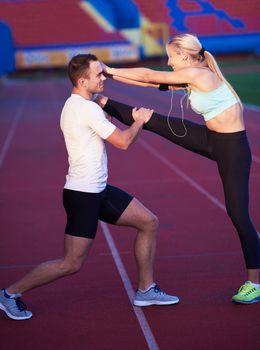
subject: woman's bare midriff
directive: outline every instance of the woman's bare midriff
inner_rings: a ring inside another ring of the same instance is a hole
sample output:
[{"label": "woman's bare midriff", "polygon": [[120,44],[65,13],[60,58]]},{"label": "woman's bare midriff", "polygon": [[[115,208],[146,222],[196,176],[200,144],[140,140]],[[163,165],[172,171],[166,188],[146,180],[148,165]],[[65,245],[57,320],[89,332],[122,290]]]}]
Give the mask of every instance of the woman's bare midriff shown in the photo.
[{"label": "woman's bare midriff", "polygon": [[239,103],[236,103],[236,104],[227,109],[217,116],[212,119],[208,121],[206,121],[206,124],[207,128],[213,131],[223,133],[228,133],[237,132],[245,130],[245,128],[242,109]]}]

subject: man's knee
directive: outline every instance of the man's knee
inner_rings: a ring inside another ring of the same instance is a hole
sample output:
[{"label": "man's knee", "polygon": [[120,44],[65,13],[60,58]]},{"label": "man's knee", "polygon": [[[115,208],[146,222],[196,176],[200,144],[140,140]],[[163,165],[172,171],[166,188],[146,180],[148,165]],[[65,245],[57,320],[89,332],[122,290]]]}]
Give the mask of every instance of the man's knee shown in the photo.
[{"label": "man's knee", "polygon": [[77,259],[71,259],[73,260],[68,260],[63,262],[62,267],[65,276],[66,275],[71,275],[76,273],[80,271],[84,263],[84,261]]},{"label": "man's knee", "polygon": [[154,228],[155,229],[157,230],[159,225],[159,220],[157,216],[153,214],[151,220],[151,224]]},{"label": "man's knee", "polygon": [[158,229],[159,224],[159,220],[157,216],[152,213],[149,213],[151,214],[147,217],[145,219],[143,223],[144,227],[149,230],[152,231],[156,232]]}]

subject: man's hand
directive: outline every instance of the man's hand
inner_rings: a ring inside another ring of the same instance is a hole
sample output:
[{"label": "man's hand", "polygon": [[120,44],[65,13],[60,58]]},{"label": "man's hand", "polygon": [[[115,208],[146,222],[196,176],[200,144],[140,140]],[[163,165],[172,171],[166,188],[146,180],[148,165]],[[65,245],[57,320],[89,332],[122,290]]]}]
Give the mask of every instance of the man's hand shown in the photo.
[{"label": "man's hand", "polygon": [[122,130],[121,131],[118,127],[106,140],[116,147],[120,149],[126,150],[136,139],[141,132],[144,124],[148,122],[150,119],[153,113],[153,109],[141,108],[133,108],[132,113],[133,119],[134,117],[135,122],[131,124],[129,128]]},{"label": "man's hand", "polygon": [[135,107],[132,111],[132,115],[135,121],[140,120],[141,120],[145,123],[147,123],[150,119],[154,111],[153,109],[149,109],[141,107],[139,109]]}]

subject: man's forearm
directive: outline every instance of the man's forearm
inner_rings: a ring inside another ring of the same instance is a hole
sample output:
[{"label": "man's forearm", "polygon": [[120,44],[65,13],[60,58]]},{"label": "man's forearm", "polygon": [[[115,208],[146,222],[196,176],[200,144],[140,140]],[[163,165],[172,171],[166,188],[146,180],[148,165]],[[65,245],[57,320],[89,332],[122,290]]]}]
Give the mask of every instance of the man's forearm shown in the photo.
[{"label": "man's forearm", "polygon": [[128,148],[136,139],[141,131],[144,124],[144,121],[140,120],[133,121],[135,122],[127,129],[123,131],[123,136],[125,139],[125,140],[127,147],[125,148]]}]

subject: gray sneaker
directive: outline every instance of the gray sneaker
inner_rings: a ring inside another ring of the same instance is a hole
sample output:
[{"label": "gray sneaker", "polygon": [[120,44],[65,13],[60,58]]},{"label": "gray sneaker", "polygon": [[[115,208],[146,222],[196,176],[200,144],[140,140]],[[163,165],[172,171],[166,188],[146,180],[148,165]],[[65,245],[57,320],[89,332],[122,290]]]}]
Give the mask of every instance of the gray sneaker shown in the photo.
[{"label": "gray sneaker", "polygon": [[5,289],[1,289],[0,292],[0,309],[4,311],[7,315],[9,317],[12,319],[17,320],[23,320],[28,319],[32,317],[32,312],[28,310],[27,311],[26,305],[22,302],[21,298],[21,294],[17,294],[13,296],[10,297],[5,291]]},{"label": "gray sneaker", "polygon": [[159,288],[159,286],[155,284],[155,285],[151,287],[148,291],[144,292],[140,291],[139,288],[136,292],[134,302],[132,303],[136,306],[140,306],[159,305],[166,305],[175,304],[179,302],[179,298],[175,296],[169,295],[167,294]]}]

